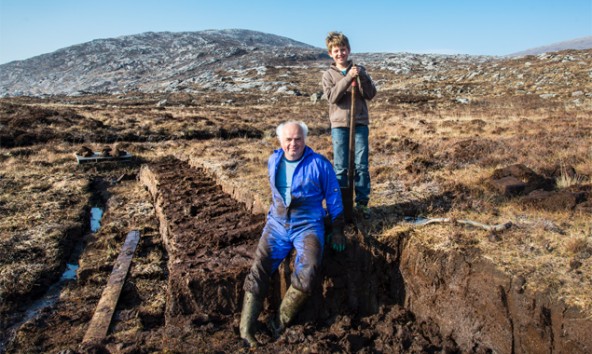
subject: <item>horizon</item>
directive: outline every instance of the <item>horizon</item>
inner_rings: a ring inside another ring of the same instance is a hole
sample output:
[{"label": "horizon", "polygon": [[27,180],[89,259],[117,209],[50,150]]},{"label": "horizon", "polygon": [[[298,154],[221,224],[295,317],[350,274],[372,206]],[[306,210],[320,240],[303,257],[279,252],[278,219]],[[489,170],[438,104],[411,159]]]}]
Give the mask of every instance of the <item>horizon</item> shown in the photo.
[{"label": "horizon", "polygon": [[342,1],[338,12],[333,5],[306,0],[297,3],[279,4],[266,0],[251,4],[230,0],[202,3],[186,0],[159,1],[155,0],[118,2],[111,0],[90,3],[71,0],[56,0],[49,2],[38,0],[0,0],[0,64],[27,59],[98,39],[114,38],[150,32],[197,32],[206,30],[245,29],[281,36],[324,49],[324,38],[329,31],[341,31],[349,37],[353,53],[376,53],[457,54],[501,56],[556,43],[584,38],[592,35],[592,0],[557,1],[551,0],[541,2],[528,0],[517,3],[509,0],[474,2],[464,0],[448,3],[426,0],[409,4],[387,3],[377,0],[365,2],[364,6],[356,2]]}]

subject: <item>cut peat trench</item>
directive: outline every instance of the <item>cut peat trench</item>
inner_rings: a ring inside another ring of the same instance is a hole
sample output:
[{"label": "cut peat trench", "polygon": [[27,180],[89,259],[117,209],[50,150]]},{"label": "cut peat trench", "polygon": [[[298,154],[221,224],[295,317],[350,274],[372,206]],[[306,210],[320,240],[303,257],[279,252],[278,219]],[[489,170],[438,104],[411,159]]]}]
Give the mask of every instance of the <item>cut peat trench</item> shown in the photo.
[{"label": "cut peat trench", "polygon": [[[264,215],[249,213],[244,204],[238,202],[222,191],[233,189],[228,186],[221,186],[203,169],[173,158],[142,166],[140,180],[152,194],[163,240],[168,252],[168,289],[165,319],[166,326],[163,341],[163,350],[217,352],[229,352],[245,349],[238,335],[238,322],[243,291],[242,284],[253,259],[254,251],[264,224]],[[336,254],[326,248],[322,272],[314,293],[287,332],[274,342],[263,324],[274,313],[281,296],[289,284],[289,266],[282,266],[276,277],[261,317],[257,338],[263,345],[258,350],[262,352],[299,352],[305,350],[316,352],[355,352],[365,348],[389,352],[414,351],[457,351],[456,344],[450,339],[441,339],[437,325],[430,321],[415,322],[413,315],[400,306],[405,298],[403,282],[398,266],[400,245],[382,245],[369,243],[369,238],[351,229],[349,246],[344,253]]]},{"label": "cut peat trench", "polygon": [[242,282],[252,261],[252,253],[265,221],[261,215],[252,215],[240,204],[224,193],[219,185],[201,169],[195,169],[183,162],[174,159],[142,167],[140,179],[153,196],[156,213],[160,222],[160,232],[168,253],[168,291],[165,318],[166,325],[162,349],[183,352],[192,352],[196,350],[201,352],[230,351],[241,347],[234,329],[234,317],[240,310],[240,303]]},{"label": "cut peat trench", "polygon": [[[515,353],[542,352],[590,352],[592,345],[590,336],[591,320],[577,310],[551,301],[549,294],[523,289],[511,276],[499,271],[491,261],[485,259],[473,248],[439,251],[417,244],[410,233],[403,233],[384,242],[375,240],[361,225],[359,230],[349,229],[348,248],[339,255],[326,248],[321,275],[314,293],[285,334],[274,342],[263,324],[274,312],[289,283],[290,267],[283,264],[276,276],[260,320],[257,338],[262,344],[261,352],[291,352],[308,350],[314,352],[355,352],[361,350],[392,352],[486,352]],[[250,214],[244,210],[266,210],[265,206],[255,204],[258,199],[229,185],[218,186],[211,176],[193,160],[194,167],[180,160],[170,160],[142,167],[141,179],[153,196],[163,238],[169,253],[169,285],[166,315],[165,348],[189,352],[196,346],[205,352],[241,350],[238,331],[243,281],[252,262],[252,256],[264,222],[262,214]],[[223,190],[245,202],[247,207],[224,194]]]}]

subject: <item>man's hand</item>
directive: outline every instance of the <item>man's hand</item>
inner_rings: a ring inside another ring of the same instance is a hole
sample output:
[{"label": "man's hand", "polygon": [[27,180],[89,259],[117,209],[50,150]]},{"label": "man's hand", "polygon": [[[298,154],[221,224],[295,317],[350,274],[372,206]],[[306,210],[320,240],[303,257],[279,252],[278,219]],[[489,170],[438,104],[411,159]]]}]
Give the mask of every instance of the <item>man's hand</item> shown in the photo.
[{"label": "man's hand", "polygon": [[343,232],[343,228],[339,228],[338,230],[333,230],[333,231],[331,235],[330,241],[332,249],[338,252],[341,252],[345,250],[346,243],[346,239],[344,234]]},{"label": "man's hand", "polygon": [[331,248],[338,252],[345,250],[345,245],[347,241],[343,232],[343,228],[345,224],[345,219],[341,213],[335,219],[331,225],[331,233],[327,237],[327,244],[331,246]]},{"label": "man's hand", "polygon": [[344,229],[344,223],[345,223],[344,219],[343,214],[338,215],[332,223],[332,231],[328,238],[328,242],[333,250],[340,252],[344,251],[346,246],[346,240],[343,229]]}]

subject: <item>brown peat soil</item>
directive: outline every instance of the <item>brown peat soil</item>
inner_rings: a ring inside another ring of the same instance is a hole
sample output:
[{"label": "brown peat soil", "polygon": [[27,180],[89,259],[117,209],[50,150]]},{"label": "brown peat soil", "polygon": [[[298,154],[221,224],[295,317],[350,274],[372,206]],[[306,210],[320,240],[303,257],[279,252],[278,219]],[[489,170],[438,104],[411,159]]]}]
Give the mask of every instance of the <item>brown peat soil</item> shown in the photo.
[{"label": "brown peat soil", "polygon": [[[379,95],[371,104],[370,162],[372,182],[371,221],[358,219],[347,229],[348,247],[342,255],[327,250],[316,292],[288,331],[274,341],[265,327],[266,318],[273,315],[289,278],[289,264],[281,267],[260,319],[260,352],[501,352],[591,352],[592,322],[592,121],[591,52],[564,52],[574,60],[554,62],[540,68],[542,94],[554,87],[554,97],[528,93],[529,75],[522,76],[519,90],[515,81],[473,82],[466,78],[459,82],[470,89],[465,102],[452,95],[435,96],[424,93],[457,85],[462,75],[451,67],[449,81],[432,83],[412,74],[403,77],[379,68],[366,67],[379,85]],[[314,104],[308,96],[319,90],[320,71],[290,68],[302,87],[303,96],[251,92],[233,93],[209,92],[0,99],[0,352],[16,353],[139,352],[247,352],[238,336],[243,281],[252,259],[270,199],[265,160],[278,145],[274,126],[288,119],[304,120],[310,127],[308,145],[331,159],[332,155],[326,100]],[[141,236],[106,339],[91,343],[81,343],[127,233],[139,229]],[[85,147],[98,152],[123,150],[133,155],[132,159],[78,164],[73,154]],[[536,69],[536,61],[529,57],[488,64],[481,71],[525,68]],[[102,209],[99,229],[91,231],[91,210]],[[568,84],[555,77],[559,71],[573,73]],[[61,280],[64,270],[74,268],[76,277]],[[504,224],[506,228],[491,231],[486,226]]]}]

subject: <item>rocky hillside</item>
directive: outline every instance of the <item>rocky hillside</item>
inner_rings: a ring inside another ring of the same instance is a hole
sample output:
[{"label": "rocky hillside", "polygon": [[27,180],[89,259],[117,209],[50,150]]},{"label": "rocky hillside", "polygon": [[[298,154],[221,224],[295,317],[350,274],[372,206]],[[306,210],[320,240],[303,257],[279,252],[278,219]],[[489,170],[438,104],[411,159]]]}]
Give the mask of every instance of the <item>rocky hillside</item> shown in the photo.
[{"label": "rocky hillside", "polygon": [[[273,94],[310,96],[315,99],[320,97],[320,73],[331,63],[324,48],[318,48],[283,37],[252,31],[235,29],[176,33],[147,33],[110,39],[100,39],[22,61],[11,62],[0,66],[0,96],[29,96],[140,93],[184,93],[218,92],[231,94],[248,92],[269,93],[265,98],[273,99]],[[402,53],[355,53],[351,56],[355,63],[367,66],[381,92],[380,98],[392,102],[434,102],[435,100],[465,104],[488,97],[528,96],[544,99],[561,99],[579,106],[587,107],[592,100],[592,49],[555,52],[511,58],[503,57],[456,55],[437,55]]]},{"label": "rocky hillside", "polygon": [[211,82],[216,70],[226,68],[237,70],[247,67],[307,62],[325,56],[323,50],[284,37],[252,31],[231,29],[175,33],[166,32],[156,33],[151,32],[135,35],[109,39],[100,39],[62,49],[26,60],[8,63],[0,66],[0,96],[38,95],[76,95],[88,93],[117,93],[133,91],[153,92],[158,91],[177,91],[187,87],[204,86]]},{"label": "rocky hillside", "polygon": [[[326,67],[330,61],[324,48],[318,48],[283,37],[254,31],[232,29],[174,33],[167,32],[142,34],[109,39],[100,39],[66,48],[25,60],[0,65],[0,96],[27,96],[100,94],[104,93],[115,94],[134,92],[185,92],[210,91],[234,93],[252,90],[292,94],[311,93],[318,89],[318,72]],[[435,73],[447,70],[453,66],[464,70],[494,58],[462,55],[422,55],[406,53],[384,53],[362,54],[355,53],[354,60],[359,63],[382,69],[393,75],[415,75],[422,72]],[[295,73],[304,68],[314,68],[315,82],[303,83],[302,75]]]},{"label": "rocky hillside", "polygon": [[[535,105],[547,100],[560,100],[565,103],[584,108],[592,106],[592,49],[587,50],[572,50],[531,55],[514,58],[490,57],[416,55],[369,55],[363,58],[374,68],[373,76],[383,93],[390,91],[392,95],[413,102],[442,100],[465,104],[481,101],[485,99],[502,100],[512,97],[531,100]],[[386,74],[392,71],[395,75]]]}]

